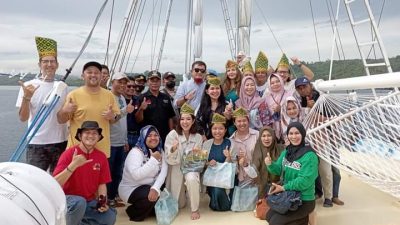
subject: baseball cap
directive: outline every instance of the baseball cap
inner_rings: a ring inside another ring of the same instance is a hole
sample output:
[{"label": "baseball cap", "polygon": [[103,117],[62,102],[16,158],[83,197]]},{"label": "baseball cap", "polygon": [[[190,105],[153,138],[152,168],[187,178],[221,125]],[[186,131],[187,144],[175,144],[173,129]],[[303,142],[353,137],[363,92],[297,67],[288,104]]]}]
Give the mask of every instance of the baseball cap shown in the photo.
[{"label": "baseball cap", "polygon": [[112,80],[117,80],[126,79],[128,82],[128,77],[126,76],[127,75],[121,72],[117,72],[115,73],[114,74],[112,78]]},{"label": "baseball cap", "polygon": [[310,84],[310,83],[309,79],[303,76],[304,77],[300,77],[296,79],[295,84],[296,89],[298,86]]},{"label": "baseball cap", "polygon": [[176,78],[175,74],[171,72],[167,72],[163,74],[163,79],[165,79],[172,76],[172,77]]},{"label": "baseball cap", "polygon": [[142,74],[139,74],[134,77],[135,81],[137,81],[142,80],[146,82],[147,81],[146,77]]},{"label": "baseball cap", "polygon": [[150,71],[147,76],[149,80],[150,79],[154,77],[158,77],[157,78],[161,79],[161,73],[155,70],[151,71]]},{"label": "baseball cap", "polygon": [[212,69],[208,69],[207,71],[207,75],[209,75],[217,77],[218,75],[217,71]]},{"label": "baseball cap", "polygon": [[87,62],[83,67],[82,73],[83,72],[88,68],[92,66],[96,67],[97,68],[101,71],[102,69],[102,65],[100,63],[93,61],[89,61],[91,62]]}]

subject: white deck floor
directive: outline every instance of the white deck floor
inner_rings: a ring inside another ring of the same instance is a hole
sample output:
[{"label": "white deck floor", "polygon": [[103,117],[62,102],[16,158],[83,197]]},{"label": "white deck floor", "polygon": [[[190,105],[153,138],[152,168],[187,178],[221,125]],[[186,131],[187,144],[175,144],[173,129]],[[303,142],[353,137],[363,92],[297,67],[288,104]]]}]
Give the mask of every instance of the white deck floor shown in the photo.
[{"label": "white deck floor", "polygon": [[[339,206],[335,205],[331,208],[326,208],[322,207],[322,200],[317,201],[317,225],[400,225],[400,200],[369,186],[354,178],[346,174],[342,173],[342,178],[340,198],[345,202],[345,206]],[[176,225],[191,224],[224,224],[228,225],[243,224],[248,225],[267,224],[267,221],[262,221],[254,217],[252,212],[237,213],[231,212],[213,212],[208,207],[208,195],[203,195],[200,208],[201,218],[196,221],[190,220],[190,211],[187,207],[181,210],[172,224]],[[117,225],[139,224],[143,225],[156,224],[156,218],[149,218],[143,222],[139,223],[130,221],[129,220],[123,208],[118,208]]]}]

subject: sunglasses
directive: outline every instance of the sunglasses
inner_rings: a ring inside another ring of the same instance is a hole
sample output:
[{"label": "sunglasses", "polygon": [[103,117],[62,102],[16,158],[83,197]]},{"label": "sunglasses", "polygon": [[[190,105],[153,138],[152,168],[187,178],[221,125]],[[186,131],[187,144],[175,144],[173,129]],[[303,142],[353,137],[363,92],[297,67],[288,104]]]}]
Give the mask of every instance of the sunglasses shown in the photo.
[{"label": "sunglasses", "polygon": [[205,73],[206,70],[205,69],[195,68],[193,69],[197,74],[198,72]]}]

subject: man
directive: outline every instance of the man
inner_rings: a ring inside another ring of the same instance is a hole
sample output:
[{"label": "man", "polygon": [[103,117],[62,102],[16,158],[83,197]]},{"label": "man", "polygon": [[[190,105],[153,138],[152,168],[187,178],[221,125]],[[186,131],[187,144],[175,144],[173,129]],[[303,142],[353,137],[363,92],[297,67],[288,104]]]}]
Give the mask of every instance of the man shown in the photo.
[{"label": "man", "polygon": [[[19,109],[19,117],[22,122],[28,121],[28,126],[31,126],[32,120],[38,113],[44,101],[52,90],[56,82],[54,82],[55,74],[58,67],[57,54],[57,43],[51,39],[40,37],[35,37],[36,44],[39,55],[39,66],[41,71],[41,75],[39,79],[35,79],[24,83],[20,82],[21,88],[17,100],[16,105]],[[67,124],[59,124],[57,120],[57,112],[61,107],[67,94],[67,88],[62,93],[59,101],[50,113],[29,144],[27,148],[26,159],[27,163],[38,167],[46,171],[48,170],[52,173],[57,163],[59,157],[66,147],[67,143]]]},{"label": "man", "polygon": [[[340,200],[338,196],[340,183],[341,178],[339,170],[320,158],[319,169],[320,179],[322,183],[323,194],[325,199],[323,205],[325,207],[331,207],[333,206],[332,202],[338,205],[344,205],[344,202]],[[301,99],[301,104],[306,114],[313,108],[320,95],[312,86],[309,79],[306,77],[300,77],[295,80],[295,88]],[[320,112],[325,118],[329,117],[328,112],[324,111]],[[318,151],[318,146],[315,146],[317,151]]]},{"label": "man", "polygon": [[128,80],[127,76],[124,73],[118,72],[113,75],[112,80],[112,85],[111,90],[116,100],[121,111],[120,119],[111,125],[110,137],[111,147],[111,153],[109,158],[109,162],[112,181],[107,185],[109,204],[111,207],[124,206],[120,204],[117,205],[116,199],[118,192],[118,187],[122,177],[122,173],[124,162],[126,157],[126,153],[129,149],[127,137],[127,120],[126,115],[134,111],[133,99],[127,104],[123,96]]},{"label": "man", "polygon": [[145,89],[145,85],[147,81],[146,77],[142,74],[139,74],[134,77],[135,79],[136,86],[135,91],[136,91],[136,95],[138,95],[142,94],[143,90]]},{"label": "man", "polygon": [[266,90],[268,86],[267,82],[268,74],[267,76],[268,70],[268,59],[265,54],[264,52],[260,51],[255,62],[255,74],[256,86],[256,90],[259,96],[262,97],[266,91]]},{"label": "man", "polygon": [[75,138],[80,142],[76,145],[71,147],[64,152],[61,156],[54,173],[55,178],[62,187],[66,195],[67,201],[66,225],[94,224],[103,225],[103,224],[110,225],[114,224],[116,220],[116,211],[107,207],[106,200],[107,190],[106,183],[111,182],[109,167],[106,155],[94,146],[103,138],[102,131],[97,122],[93,121],[84,121],[81,127],[77,129]]},{"label": "man", "polygon": [[100,86],[106,89],[108,89],[107,84],[108,81],[110,77],[110,74],[108,66],[104,65],[100,65],[102,66],[101,73],[102,75],[101,82]]},{"label": "man", "polygon": [[[294,84],[296,79],[292,79],[292,76],[289,63],[287,56],[283,54],[277,67],[275,71],[282,79],[284,81],[285,85],[285,90],[289,91],[293,91],[295,90],[295,86]],[[308,80],[312,80],[314,76],[314,74],[307,66],[302,63],[298,57],[292,57],[291,59],[293,63],[301,69],[304,75]]]},{"label": "man", "polygon": [[141,128],[147,125],[152,125],[156,127],[160,134],[160,136],[164,144],[167,135],[169,131],[173,129],[173,120],[172,120],[175,115],[170,98],[165,94],[160,92],[161,80],[161,76],[160,72],[156,71],[150,71],[148,75],[148,84],[149,90],[143,94],[139,98],[140,106],[136,113],[135,112],[136,121],[141,124]]},{"label": "man", "polygon": [[57,116],[59,123],[63,123],[70,122],[70,133],[68,141],[68,148],[76,144],[72,137],[76,135],[76,131],[83,122],[89,120],[98,122],[103,131],[104,138],[97,144],[96,148],[102,151],[109,157],[110,155],[110,123],[113,123],[120,118],[120,110],[113,94],[100,86],[101,82],[101,72],[102,68],[100,63],[91,61],[87,63],[83,66],[82,77],[84,80],[84,86],[78,88],[70,92],[67,97],[63,107],[58,111]]},{"label": "man", "polygon": [[176,77],[174,73],[170,72],[165,72],[163,76],[163,83],[164,89],[161,90],[161,92],[168,95],[171,99],[172,102],[176,93],[176,88],[175,90],[176,82]]},{"label": "man", "polygon": [[140,130],[140,126],[139,125],[136,121],[135,116],[136,111],[139,107],[139,95],[141,94],[136,91],[137,85],[134,78],[130,76],[128,76],[128,80],[129,80],[126,86],[125,91],[124,97],[125,97],[126,104],[130,104],[134,106],[134,111],[130,113],[128,113],[126,117],[127,125],[127,136],[128,140],[129,150],[133,148],[135,145],[139,137]]},{"label": "man", "polygon": [[196,61],[192,64],[191,75],[191,79],[185,82],[179,86],[175,96],[174,102],[174,106],[176,106],[176,108],[180,108],[184,103],[187,103],[193,108],[197,111],[199,107],[206,83],[205,80],[205,73],[207,68],[205,63],[202,61]]}]

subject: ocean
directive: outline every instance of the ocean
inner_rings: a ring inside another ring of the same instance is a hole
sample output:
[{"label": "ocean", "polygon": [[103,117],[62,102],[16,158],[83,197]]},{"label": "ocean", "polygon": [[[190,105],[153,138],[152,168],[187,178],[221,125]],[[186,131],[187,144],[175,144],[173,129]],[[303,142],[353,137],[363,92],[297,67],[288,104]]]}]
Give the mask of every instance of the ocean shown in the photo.
[{"label": "ocean", "polygon": [[[15,107],[16,100],[18,95],[19,86],[0,86],[0,162],[8,161],[11,155],[14,151],[23,133],[27,127],[27,122],[20,122],[18,115],[18,108]],[[25,161],[25,155],[23,155],[20,161],[23,162]]]}]

